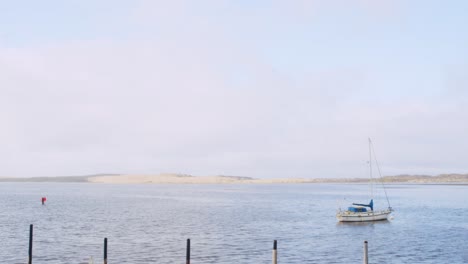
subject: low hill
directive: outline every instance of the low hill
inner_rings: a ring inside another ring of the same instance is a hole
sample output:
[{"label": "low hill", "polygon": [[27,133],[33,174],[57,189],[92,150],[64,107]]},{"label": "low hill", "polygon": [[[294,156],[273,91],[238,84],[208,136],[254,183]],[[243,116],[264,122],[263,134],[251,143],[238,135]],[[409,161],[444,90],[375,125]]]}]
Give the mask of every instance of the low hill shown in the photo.
[{"label": "low hill", "polygon": [[[143,183],[152,184],[269,184],[292,183],[367,183],[370,179],[362,178],[317,178],[313,179],[309,178],[280,178],[260,179],[248,177],[234,176],[225,176],[221,175],[215,176],[195,176],[183,174],[169,174],[147,175],[111,174],[100,174],[79,176],[44,177],[22,178],[0,178],[0,182],[77,182],[102,183],[125,184],[139,184]],[[442,174],[437,176],[421,175],[408,175],[386,176],[381,179],[388,183],[417,183],[421,184],[464,183],[468,184],[468,174]]]},{"label": "low hill", "polygon": [[420,183],[459,183],[461,182],[468,183],[468,174],[441,174],[436,176],[420,175],[408,175],[386,176],[381,179],[385,182],[397,182]]},{"label": "low hill", "polygon": [[91,174],[93,175],[71,176],[65,176],[45,177],[40,177],[20,178],[18,177],[0,178],[0,182],[89,182],[89,178],[99,177],[103,175],[114,176],[120,175],[118,174]]}]

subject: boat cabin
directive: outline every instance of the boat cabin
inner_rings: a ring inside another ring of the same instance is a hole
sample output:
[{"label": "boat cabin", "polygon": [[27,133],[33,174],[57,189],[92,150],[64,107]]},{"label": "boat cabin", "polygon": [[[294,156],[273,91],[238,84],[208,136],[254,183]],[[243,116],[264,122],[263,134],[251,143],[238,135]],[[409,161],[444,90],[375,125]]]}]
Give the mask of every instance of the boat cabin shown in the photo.
[{"label": "boat cabin", "polygon": [[348,211],[353,212],[367,212],[367,209],[364,207],[348,207]]}]

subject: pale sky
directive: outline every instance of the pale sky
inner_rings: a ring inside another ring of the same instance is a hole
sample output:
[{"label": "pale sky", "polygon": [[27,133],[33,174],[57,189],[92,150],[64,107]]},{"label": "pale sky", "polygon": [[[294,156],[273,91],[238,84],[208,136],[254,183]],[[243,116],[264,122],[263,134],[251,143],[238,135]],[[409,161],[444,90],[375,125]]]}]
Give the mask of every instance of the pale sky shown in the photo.
[{"label": "pale sky", "polygon": [[310,0],[266,1],[244,0],[98,1],[94,0],[18,1],[0,0],[0,176],[9,177],[80,175],[98,173],[136,173],[153,174],[169,172],[197,175],[229,175],[259,177],[367,177],[367,138],[372,137],[383,175],[411,174],[468,173],[468,1],[396,0]]}]

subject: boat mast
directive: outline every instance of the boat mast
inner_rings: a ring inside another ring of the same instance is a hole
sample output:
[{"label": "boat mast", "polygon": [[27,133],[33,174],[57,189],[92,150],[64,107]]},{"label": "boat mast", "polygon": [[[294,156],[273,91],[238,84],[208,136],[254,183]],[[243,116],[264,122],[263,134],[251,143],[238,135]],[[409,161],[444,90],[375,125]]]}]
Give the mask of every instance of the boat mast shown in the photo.
[{"label": "boat mast", "polygon": [[380,168],[375,151],[375,150],[372,145],[372,151],[374,155],[374,158],[379,175],[380,181],[382,185],[388,205],[388,207],[391,211],[392,209],[392,208],[390,204],[389,200],[385,186],[382,176],[382,174]]},{"label": "boat mast", "polygon": [[372,152],[371,145],[372,143],[370,138],[368,138],[369,144],[369,162],[370,178],[370,185],[371,195],[371,199],[373,199],[373,185],[372,168]]}]

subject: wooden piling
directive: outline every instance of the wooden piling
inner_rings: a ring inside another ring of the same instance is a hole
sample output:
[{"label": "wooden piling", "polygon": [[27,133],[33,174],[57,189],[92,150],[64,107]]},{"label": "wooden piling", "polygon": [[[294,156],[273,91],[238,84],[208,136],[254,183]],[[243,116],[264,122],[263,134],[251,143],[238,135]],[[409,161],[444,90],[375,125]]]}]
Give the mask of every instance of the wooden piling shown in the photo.
[{"label": "wooden piling", "polygon": [[33,226],[31,223],[30,227],[29,238],[29,242],[28,259],[28,264],[32,264],[32,255],[33,239]]},{"label": "wooden piling", "polygon": [[272,257],[272,262],[273,264],[277,264],[277,240],[274,240],[273,248]]},{"label": "wooden piling", "polygon": [[104,238],[104,264],[107,264],[107,238]]},{"label": "wooden piling", "polygon": [[366,264],[368,264],[368,241],[364,241],[364,259],[363,263]]},{"label": "wooden piling", "polygon": [[190,264],[190,239],[187,239],[187,243],[186,254],[186,264]]}]

